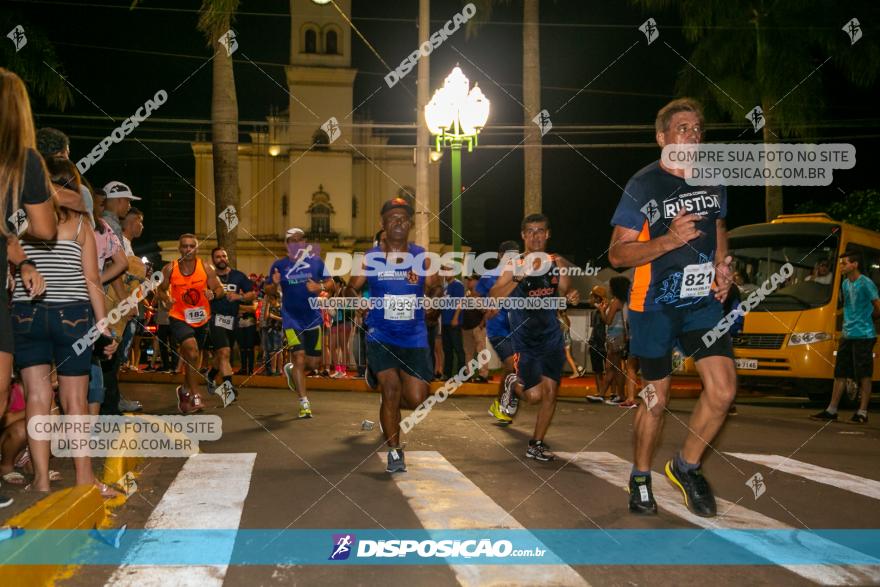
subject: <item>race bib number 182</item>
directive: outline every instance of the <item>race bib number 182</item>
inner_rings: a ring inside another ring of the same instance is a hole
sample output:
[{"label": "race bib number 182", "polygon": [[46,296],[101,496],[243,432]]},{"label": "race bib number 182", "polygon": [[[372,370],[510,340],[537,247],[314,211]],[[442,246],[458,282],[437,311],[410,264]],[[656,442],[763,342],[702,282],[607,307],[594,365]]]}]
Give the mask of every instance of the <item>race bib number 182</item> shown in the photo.
[{"label": "race bib number 182", "polygon": [[205,308],[201,307],[197,307],[195,308],[189,308],[184,311],[184,315],[185,321],[189,324],[198,324],[206,320],[207,316]]},{"label": "race bib number 182", "polygon": [[715,273],[714,263],[708,262],[700,264],[692,264],[685,267],[683,271],[682,282],[680,294],[679,298],[704,297],[710,293]]}]

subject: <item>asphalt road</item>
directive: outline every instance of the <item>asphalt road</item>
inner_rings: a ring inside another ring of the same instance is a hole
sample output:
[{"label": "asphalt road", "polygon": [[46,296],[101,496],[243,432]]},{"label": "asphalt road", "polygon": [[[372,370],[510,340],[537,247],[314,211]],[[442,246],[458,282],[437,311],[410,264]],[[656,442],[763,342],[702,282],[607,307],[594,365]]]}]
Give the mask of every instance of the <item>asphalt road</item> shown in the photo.
[{"label": "asphalt road", "polygon": [[[633,411],[570,399],[561,400],[547,442],[567,457],[548,464],[525,459],[525,447],[534,423],[535,409],[522,408],[513,426],[500,429],[486,413],[488,398],[454,396],[438,407],[405,438],[409,472],[392,478],[384,470],[381,432],[361,430],[362,419],[378,420],[378,395],[361,393],[311,392],[314,419],[297,421],[295,394],[279,390],[246,389],[237,403],[222,410],[213,398],[206,413],[223,417],[223,438],[200,445],[206,455],[254,455],[252,468],[237,461],[202,475],[219,475],[219,480],[197,478],[185,497],[194,508],[214,508],[222,520],[231,504],[240,529],[333,529],[338,532],[356,529],[495,528],[614,530],[625,529],[699,529],[697,522],[682,514],[678,497],[654,517],[630,516],[623,484],[629,466]],[[880,515],[873,483],[880,487],[880,416],[866,426],[818,423],[806,418],[817,406],[805,406],[801,399],[764,397],[742,400],[704,460],[704,470],[721,502],[713,528],[880,529]],[[729,566],[640,564],[654,545],[643,544],[622,554],[629,564],[559,565],[536,568],[477,565],[378,565],[296,564],[232,565],[200,575],[198,569],[154,569],[125,583],[125,571],[109,566],[83,566],[65,585],[137,584],[254,586],[259,585],[341,585],[425,586],[511,584],[672,585],[710,583],[714,585],[799,585],[812,582],[877,583],[880,567],[833,568],[789,567],[771,564]],[[161,511],[178,511],[180,496],[170,495],[169,487],[186,487],[186,458],[146,460],[138,481],[139,490],[116,514],[116,521],[137,529],[154,523]],[[658,472],[683,439],[694,400],[672,400],[654,467],[655,491],[672,487]],[[148,413],[173,414],[175,407],[172,385],[126,384],[125,395],[143,401]],[[767,491],[757,498],[747,482],[756,472],[761,474]],[[776,461],[760,463],[744,455],[776,455]],[[611,538],[596,547],[610,550],[625,548]],[[799,470],[793,463],[803,463],[824,469]]]}]

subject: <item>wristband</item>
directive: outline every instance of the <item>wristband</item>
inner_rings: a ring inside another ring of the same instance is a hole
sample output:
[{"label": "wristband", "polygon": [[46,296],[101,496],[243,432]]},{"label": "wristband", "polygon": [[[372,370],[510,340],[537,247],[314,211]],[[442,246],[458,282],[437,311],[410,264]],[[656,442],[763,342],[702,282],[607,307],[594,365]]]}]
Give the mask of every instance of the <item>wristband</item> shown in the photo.
[{"label": "wristband", "polygon": [[16,265],[15,264],[16,271],[20,272],[22,266],[26,265],[30,265],[34,267],[36,270],[37,266],[36,264],[33,260],[29,259],[25,259]]}]

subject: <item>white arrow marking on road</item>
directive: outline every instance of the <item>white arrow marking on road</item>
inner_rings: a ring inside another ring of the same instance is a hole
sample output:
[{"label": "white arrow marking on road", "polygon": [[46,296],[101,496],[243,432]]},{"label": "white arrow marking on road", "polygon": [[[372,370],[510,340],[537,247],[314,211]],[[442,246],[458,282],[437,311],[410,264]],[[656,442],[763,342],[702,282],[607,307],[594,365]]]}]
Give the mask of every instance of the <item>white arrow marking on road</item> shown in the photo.
[{"label": "white arrow marking on road", "polygon": [[[244,502],[248,492],[256,453],[216,454],[203,453],[190,456],[145,524],[145,530],[196,530],[237,529],[240,523]],[[222,587],[228,565],[147,566],[122,564],[107,581],[107,586],[154,587]],[[167,560],[169,545],[166,541],[151,539],[145,535],[132,549],[134,560]],[[230,561],[235,543],[235,533],[229,533],[229,540],[211,540],[212,556]]]},{"label": "white arrow marking on road", "polygon": [[[716,502],[720,515],[716,518],[703,518],[691,513],[683,503],[681,491],[670,484],[663,473],[654,472],[652,488],[658,507],[695,525],[709,530],[722,529],[792,529],[789,525],[749,509],[716,497]],[[816,552],[822,552],[825,557],[844,560],[853,558],[864,559],[865,555],[849,548],[818,536],[799,541],[780,536],[775,540],[768,536],[725,533],[716,535],[750,552],[773,562],[771,553],[783,551],[804,560],[814,557]],[[805,578],[823,585],[859,585],[880,583],[880,560],[876,560],[878,566],[838,565],[778,565]],[[632,468],[631,463],[610,453],[602,452],[556,453],[558,457],[569,461],[586,472],[626,490]]]},{"label": "white arrow marking on road", "polygon": [[[408,501],[411,508],[425,529],[507,529],[524,530],[525,528],[444,458],[440,453],[433,451],[405,452],[408,472],[392,475],[393,479]],[[548,565],[450,565],[460,584],[466,587],[492,585],[519,586],[548,585],[589,587],[588,583],[570,567],[548,552],[544,558],[556,564]],[[385,454],[377,454],[384,462]]]},{"label": "white arrow marking on road", "polygon": [[842,489],[875,499],[880,499],[880,481],[873,480],[847,473],[825,468],[778,455],[737,453],[726,452],[727,455],[766,466],[813,481]]}]

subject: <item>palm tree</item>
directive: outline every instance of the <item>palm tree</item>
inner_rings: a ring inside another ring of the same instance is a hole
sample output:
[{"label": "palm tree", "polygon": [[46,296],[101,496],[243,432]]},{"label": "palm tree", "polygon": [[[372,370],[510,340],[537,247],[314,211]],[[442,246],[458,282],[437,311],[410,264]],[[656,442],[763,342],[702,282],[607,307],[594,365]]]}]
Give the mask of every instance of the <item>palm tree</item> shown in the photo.
[{"label": "palm tree", "polygon": [[232,56],[221,41],[230,29],[232,17],[239,6],[239,0],[202,0],[197,27],[205,36],[214,53],[212,61],[212,151],[214,181],[217,243],[227,251],[231,265],[235,267],[237,248],[237,226],[230,231],[219,215],[231,205],[237,211],[239,206],[238,163],[238,117],[237,98],[233,72]]},{"label": "palm tree", "polygon": [[542,212],[542,152],[541,148],[542,138],[539,127],[531,121],[540,112],[541,101],[540,53],[539,30],[540,11],[539,0],[523,0],[524,5],[523,16],[523,90],[525,138],[524,163],[524,180],[525,184],[524,205],[524,215]]},{"label": "palm tree", "polygon": [[[842,3],[836,0],[817,0],[810,2],[775,0],[729,0],[713,2],[702,0],[630,0],[651,15],[670,6],[678,6],[685,38],[695,44],[687,63],[683,63],[677,90],[680,94],[693,95],[739,123],[756,105],[761,107],[765,120],[762,137],[765,143],[776,142],[786,137],[805,136],[810,124],[820,117],[824,108],[822,67],[830,60],[851,83],[867,87],[875,81],[880,65],[880,51],[876,40],[867,35],[854,45],[841,29],[855,14],[863,22],[876,22],[878,17],[877,2]],[[782,187],[765,186],[766,219],[771,220],[783,212]],[[671,52],[670,59],[679,59]]]},{"label": "palm tree", "polygon": [[5,35],[18,25],[23,26],[27,43],[17,52],[12,42],[5,38],[0,39],[0,64],[14,72],[24,81],[32,98],[37,95],[49,106],[63,111],[72,101],[72,93],[70,87],[62,77],[64,70],[56,54],[54,47],[41,29],[35,27],[26,21],[21,13],[6,6],[0,14],[0,34]]},{"label": "palm tree", "polygon": [[[542,138],[540,130],[533,120],[541,109],[540,42],[539,27],[540,0],[523,0],[523,119],[525,139],[524,144],[524,214],[540,213],[542,209],[542,151],[541,146]],[[511,0],[473,0],[477,9],[475,17],[467,23],[467,35],[475,34],[482,24],[491,20],[494,5],[502,2],[506,4]]]},{"label": "palm tree", "polygon": [[[238,226],[229,231],[220,214],[231,205],[237,213],[239,206],[238,165],[238,116],[237,99],[233,71],[232,51],[227,51],[232,42],[228,37],[233,16],[239,6],[241,0],[202,0],[197,27],[205,36],[209,47],[213,49],[212,66],[212,156],[214,181],[215,225],[218,246],[227,250],[230,266],[236,266]],[[133,0],[132,9],[139,4],[141,0]]]}]

